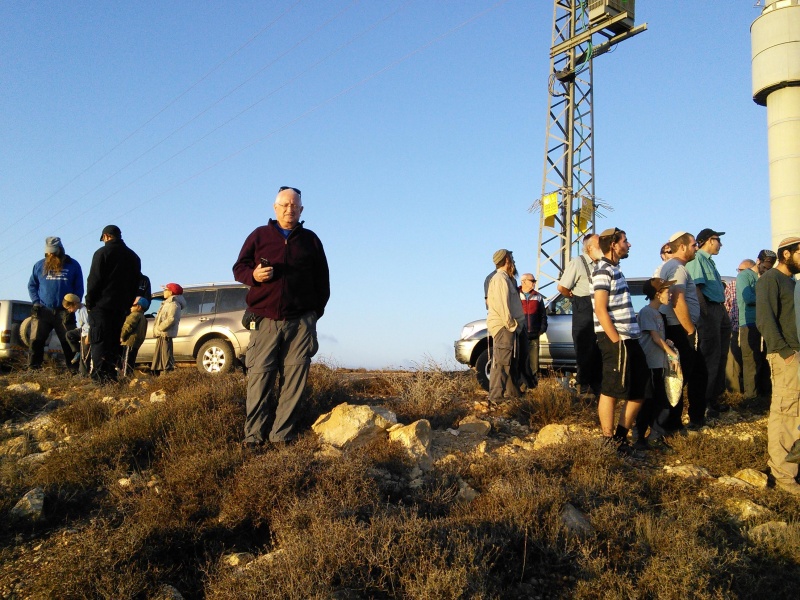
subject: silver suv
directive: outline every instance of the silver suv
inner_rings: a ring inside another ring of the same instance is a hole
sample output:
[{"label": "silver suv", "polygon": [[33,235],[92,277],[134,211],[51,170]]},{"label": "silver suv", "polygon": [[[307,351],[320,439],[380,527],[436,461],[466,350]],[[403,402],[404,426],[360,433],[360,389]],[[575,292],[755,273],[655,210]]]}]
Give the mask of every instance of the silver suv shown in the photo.
[{"label": "silver suv", "polygon": [[26,350],[24,342],[21,337],[21,325],[30,316],[32,304],[28,301],[14,300],[0,300],[0,360],[6,360],[10,359],[16,355],[21,356],[25,355]]},{"label": "silver suv", "polygon": [[[225,373],[234,369],[249,344],[250,332],[242,326],[241,322],[246,306],[247,286],[235,282],[184,286],[183,295],[188,305],[182,312],[177,336],[173,340],[173,351],[176,362],[194,362],[201,372],[213,374]],[[147,338],[141,347],[137,356],[137,363],[152,363],[156,340],[153,334],[153,326],[156,314],[163,301],[163,292],[155,292],[146,315],[148,321]]]},{"label": "silver suv", "polygon": [[[572,300],[559,294],[547,303],[548,331],[540,337],[540,369],[546,368],[576,371],[576,360],[572,336]],[[482,387],[488,391],[490,366],[489,357],[489,338],[485,319],[469,322],[462,329],[460,338],[454,343],[456,360],[475,369],[477,378]],[[633,308],[637,313],[647,302],[644,295],[643,286],[647,278],[627,278],[632,300]]]}]

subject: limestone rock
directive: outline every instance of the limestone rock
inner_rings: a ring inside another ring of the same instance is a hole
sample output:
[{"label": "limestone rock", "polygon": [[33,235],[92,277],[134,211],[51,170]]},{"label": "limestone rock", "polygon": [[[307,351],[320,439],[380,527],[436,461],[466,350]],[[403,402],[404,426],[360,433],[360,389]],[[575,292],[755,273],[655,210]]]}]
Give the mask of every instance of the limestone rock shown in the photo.
[{"label": "limestone rock", "polygon": [[270,568],[280,556],[285,553],[285,549],[279,549],[269,553],[258,557],[245,565],[244,569],[247,570],[253,568],[263,567]]},{"label": "limestone rock", "polygon": [[239,552],[237,553],[228,554],[222,557],[223,564],[233,567],[243,567],[255,559],[254,555],[248,552]]},{"label": "limestone rock", "polygon": [[31,445],[27,436],[28,435],[21,435],[12,438],[4,442],[0,447],[0,456],[6,456],[14,458],[20,458],[27,455],[31,452]]},{"label": "limestone rock", "polygon": [[431,429],[429,421],[423,419],[415,422],[409,425],[398,428],[394,427],[389,431],[389,436],[390,440],[399,442],[405,447],[410,457],[416,461],[423,470],[429,470],[432,466],[432,458],[428,450],[431,442]]},{"label": "limestone rock", "polygon": [[533,448],[536,450],[549,446],[562,444],[567,441],[569,434],[569,430],[567,425],[559,424],[548,424],[539,431],[534,442]]},{"label": "limestone rock", "polygon": [[763,489],[767,488],[768,478],[765,473],[752,469],[748,468],[739,471],[733,476],[744,481],[758,488]]},{"label": "limestone rock", "polygon": [[459,433],[476,434],[480,436],[485,436],[491,431],[491,424],[487,421],[480,419],[473,415],[469,415],[460,421],[458,429]]},{"label": "limestone rock", "polygon": [[518,437],[513,437],[511,440],[511,444],[516,447],[518,447],[524,450],[531,451],[535,450],[535,442],[530,442],[532,441],[526,439],[522,439]]},{"label": "limestone rock", "polygon": [[458,498],[467,502],[470,502],[476,498],[480,494],[462,479],[460,478],[458,479],[459,487]]},{"label": "limestone rock", "polygon": [[770,521],[751,528],[746,532],[751,541],[764,542],[777,537],[784,533],[788,525],[786,522],[780,521]]},{"label": "limestone rock", "polygon": [[43,517],[43,513],[45,496],[44,491],[40,488],[34,488],[26,493],[16,504],[9,513],[11,517],[17,519],[35,521],[40,521]]},{"label": "limestone rock", "polygon": [[373,407],[343,403],[335,408],[329,413],[320,416],[311,428],[320,438],[323,442],[341,449],[348,449],[358,447],[366,444],[380,436],[386,435],[386,430],[397,423],[396,416],[390,411],[383,409],[377,410]]},{"label": "limestone rock", "polygon": [[764,517],[772,514],[772,511],[747,499],[738,499],[732,498],[727,500],[726,506],[733,517],[740,521],[746,521],[751,519]]},{"label": "limestone rock", "polygon": [[123,488],[133,488],[143,483],[143,477],[138,473],[134,473],[126,478],[122,478],[118,480],[118,485]]},{"label": "limestone rock", "polygon": [[588,519],[583,513],[570,503],[566,503],[563,508],[560,517],[563,527],[570,533],[582,538],[594,534],[594,529]]},{"label": "limestone rock", "polygon": [[717,479],[717,483],[721,485],[725,485],[745,489],[752,489],[753,486],[749,483],[743,480],[736,477],[726,476],[722,476]]},{"label": "limestone rock", "polygon": [[12,391],[25,393],[32,392],[37,392],[41,390],[41,386],[39,383],[31,382],[23,382],[25,383],[13,384],[9,385],[7,388],[8,391]]},{"label": "limestone rock", "polygon": [[665,465],[663,468],[667,473],[685,478],[694,479],[713,478],[707,469],[693,465],[683,465],[673,466]]},{"label": "limestone rock", "polygon": [[41,452],[29,454],[18,461],[20,465],[35,465],[43,463],[47,457],[50,453],[49,451],[47,452]]},{"label": "limestone rock", "polygon": [[150,402],[153,403],[166,402],[167,396],[165,390],[161,389],[151,393],[150,398]]}]

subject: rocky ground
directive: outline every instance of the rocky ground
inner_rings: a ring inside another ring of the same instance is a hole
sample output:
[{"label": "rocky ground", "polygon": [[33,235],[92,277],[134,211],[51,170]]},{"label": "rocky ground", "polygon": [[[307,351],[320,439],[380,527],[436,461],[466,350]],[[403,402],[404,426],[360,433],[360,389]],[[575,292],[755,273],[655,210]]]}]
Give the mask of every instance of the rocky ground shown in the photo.
[{"label": "rocky ground", "polygon": [[[481,456],[512,456],[577,439],[592,443],[600,438],[599,428],[587,423],[551,423],[541,427],[533,427],[514,418],[508,405],[491,410],[479,393],[467,401],[466,414],[450,427],[433,429],[424,418],[408,424],[398,423],[397,417],[382,405],[383,398],[364,404],[343,404],[320,418],[312,429],[320,440],[320,452],[342,456],[352,449],[377,438],[399,441],[415,464],[405,482],[389,472],[374,474],[389,480],[386,485],[419,487],[430,474],[452,462],[481,460]],[[76,440],[74,432],[53,418],[53,413],[77,395],[94,395],[109,407],[112,415],[129,414],[150,403],[169,402],[169,395],[147,375],[139,374],[127,384],[112,391],[85,383],[44,385],[21,377],[0,378],[0,384],[6,393],[37,394],[43,398],[38,411],[6,419],[0,431],[0,456],[5,474],[13,472],[12,465],[33,467]],[[766,413],[734,409],[709,422],[708,426],[677,441],[673,451],[649,451],[643,457],[627,461],[631,469],[706,482],[710,486],[726,486],[733,490],[767,490],[770,484],[765,463],[760,469],[746,468],[719,473],[693,463],[681,449],[684,445],[697,440],[733,440],[744,445],[762,443],[766,433]],[[69,545],[77,530],[69,526],[42,539],[34,527],[26,533],[18,533],[11,546],[3,549],[0,571],[0,598],[24,598],[24,580],[35,575],[38,565],[45,564],[54,545]],[[751,536],[765,536],[787,527],[793,515],[778,515],[748,498],[732,492],[729,509],[733,518],[745,525],[754,519],[761,523],[748,531]],[[11,509],[5,517],[36,522],[43,518],[45,497],[42,490],[30,489]],[[568,503],[562,514],[563,526],[583,536],[592,528],[588,517]],[[160,480],[145,473],[132,473],[116,482],[119,487],[158,487]],[[459,479],[459,498],[469,502],[479,494],[465,479]],[[224,557],[233,567],[242,568],[257,558],[243,553]],[[178,591],[164,587],[163,598],[180,598]],[[559,379],[543,381],[544,386],[560,386]],[[257,560],[271,560],[267,554]]]}]

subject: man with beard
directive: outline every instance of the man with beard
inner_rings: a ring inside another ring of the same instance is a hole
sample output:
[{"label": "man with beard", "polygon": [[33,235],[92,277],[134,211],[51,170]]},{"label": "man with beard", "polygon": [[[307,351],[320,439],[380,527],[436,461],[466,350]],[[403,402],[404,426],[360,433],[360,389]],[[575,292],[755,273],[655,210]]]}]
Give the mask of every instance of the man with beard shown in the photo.
[{"label": "man with beard", "polygon": [[698,321],[700,354],[698,360],[704,362],[707,373],[707,380],[705,396],[708,417],[718,417],[720,412],[729,408],[719,404],[718,399],[725,389],[725,369],[731,334],[731,321],[724,305],[725,297],[725,286],[712,257],[718,255],[722,246],[721,237],[725,233],[706,228],[699,232],[696,238],[699,248],[695,259],[686,268],[697,286],[701,315]]},{"label": "man with beard", "polygon": [[28,369],[38,369],[42,367],[45,343],[51,331],[55,329],[68,368],[74,373],[77,369],[68,358],[70,346],[66,338],[66,330],[75,328],[75,318],[73,314],[65,310],[62,304],[64,297],[68,294],[75,294],[80,300],[84,292],[82,271],[78,262],[66,255],[60,237],[47,237],[45,241],[45,258],[35,264],[28,283],[29,295],[32,303],[30,343]]},{"label": "man with beard", "polygon": [[[599,247],[603,254],[592,276],[594,327],[602,358],[602,375],[601,392],[598,403],[598,414],[603,436],[607,442],[614,445],[621,453],[634,454],[626,437],[641,407],[650,373],[644,352],[638,340],[641,334],[627,282],[619,267],[620,260],[627,258],[631,246],[624,231],[613,227],[599,234]],[[615,407],[618,399],[625,399],[615,431],[614,427]]]},{"label": "man with beard", "polygon": [[502,401],[504,390],[511,399],[519,397],[520,393],[512,373],[512,367],[519,354],[519,337],[525,318],[516,283],[517,271],[511,250],[501,249],[493,253],[493,261],[497,268],[495,274],[490,281],[487,298],[488,313],[487,318],[487,327],[492,340],[492,352],[493,356],[490,376],[489,407]]},{"label": "man with beard", "polygon": [[772,378],[772,396],[768,424],[768,439],[769,467],[778,487],[794,495],[800,495],[800,486],[797,482],[798,464],[786,461],[787,454],[800,436],[800,380],[797,375],[800,362],[800,345],[796,321],[795,286],[794,276],[800,272],[800,237],[790,237],[781,241],[777,250],[777,265],[763,274],[756,284],[756,324],[764,339]]},{"label": "man with beard", "polygon": [[557,286],[558,292],[572,300],[572,337],[575,350],[577,371],[576,379],[579,394],[599,394],[602,369],[602,363],[595,333],[592,305],[592,273],[597,266],[597,262],[602,256],[598,243],[598,235],[588,233],[583,240],[583,254],[571,260],[563,272]]},{"label": "man with beard", "polygon": [[[695,259],[698,246],[693,235],[681,230],[670,237],[671,258],[658,269],[656,275],[666,280],[673,280],[677,282],[670,287],[671,302],[660,309],[667,319],[666,338],[673,342],[680,355],[680,363],[686,385],[686,394],[689,405],[689,428],[697,430],[705,425],[705,415],[706,409],[705,396],[707,377],[704,362],[697,360],[697,350],[698,342],[696,325],[700,317],[700,307],[695,284],[685,265]],[[683,428],[681,417],[684,405],[682,397],[678,405],[656,416],[655,420],[665,432],[674,433]]]},{"label": "man with beard", "polygon": [[736,295],[739,317],[739,346],[741,350],[743,379],[743,392],[746,400],[752,400],[759,396],[769,396],[769,378],[765,355],[762,349],[762,337],[756,325],[756,285],[760,276],[773,267],[776,259],[776,254],[770,250],[764,249],[759,252],[756,262],[744,261],[740,264],[739,272],[736,279]]}]

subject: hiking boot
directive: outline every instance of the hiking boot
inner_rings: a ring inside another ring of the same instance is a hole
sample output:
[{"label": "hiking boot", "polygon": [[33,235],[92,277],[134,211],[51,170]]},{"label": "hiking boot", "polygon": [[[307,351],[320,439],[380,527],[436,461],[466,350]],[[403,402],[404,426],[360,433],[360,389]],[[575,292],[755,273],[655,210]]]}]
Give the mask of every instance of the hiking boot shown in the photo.
[{"label": "hiking boot", "polygon": [[796,464],[800,464],[800,439],[795,441],[785,459],[788,462]]},{"label": "hiking boot", "polygon": [[639,451],[647,451],[651,449],[651,445],[647,438],[638,437],[633,444],[633,449]]}]

